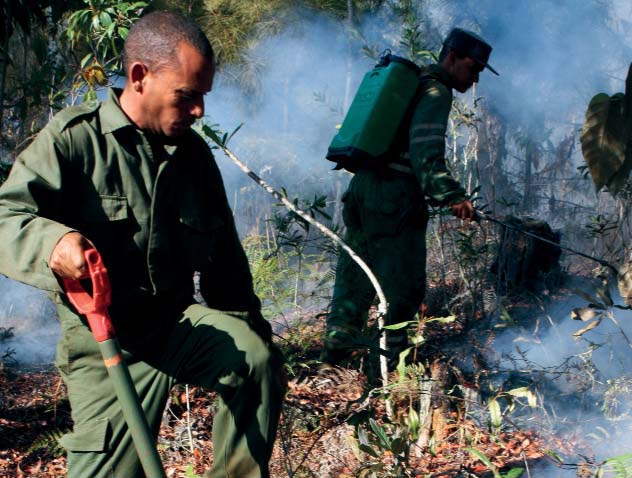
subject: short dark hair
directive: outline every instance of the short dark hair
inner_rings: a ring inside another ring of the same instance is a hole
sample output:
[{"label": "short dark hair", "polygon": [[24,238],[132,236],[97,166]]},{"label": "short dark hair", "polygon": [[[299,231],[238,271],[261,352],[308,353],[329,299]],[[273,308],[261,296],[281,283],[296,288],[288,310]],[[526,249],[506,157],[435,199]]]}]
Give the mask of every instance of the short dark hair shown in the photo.
[{"label": "short dark hair", "polygon": [[214,62],[214,55],[212,47],[208,39],[196,23],[192,20],[174,12],[160,11],[155,11],[141,17],[131,28],[125,42],[123,56],[123,64],[126,74],[131,64],[137,61],[143,62],[150,70],[156,70],[175,60],[177,46],[183,41],[188,43],[212,63]]}]

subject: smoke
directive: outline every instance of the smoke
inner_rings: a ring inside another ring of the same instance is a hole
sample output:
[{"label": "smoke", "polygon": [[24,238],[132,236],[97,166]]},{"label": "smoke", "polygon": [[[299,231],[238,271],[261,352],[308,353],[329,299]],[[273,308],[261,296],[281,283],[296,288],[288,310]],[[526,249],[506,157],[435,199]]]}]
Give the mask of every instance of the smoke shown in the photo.
[{"label": "smoke", "polygon": [[56,318],[54,306],[42,291],[36,289],[0,276],[0,327],[8,334],[8,338],[0,340],[0,356],[6,364],[16,363],[20,366],[30,366],[51,364],[54,358],[56,343],[60,333],[59,324]]},{"label": "smoke", "polygon": [[[333,165],[325,159],[327,148],[361,79],[375,62],[361,51],[365,41],[350,37],[342,21],[302,10],[280,33],[261,42],[248,51],[246,66],[228,67],[218,73],[214,89],[206,98],[207,120],[229,132],[244,123],[229,145],[250,166],[277,189],[285,188],[291,198],[327,194],[329,200],[338,200],[350,177],[343,172],[331,171]],[[423,31],[429,48],[436,50],[451,27],[460,26],[477,31],[494,46],[490,61],[501,77],[483,72],[476,94],[484,97],[487,107],[501,116],[511,130],[533,128],[552,131],[553,139],[580,127],[588,101],[595,93],[622,91],[632,51],[631,7],[628,1],[527,0],[427,0],[419,3],[419,14],[426,19]],[[603,388],[630,368],[632,353],[620,330],[608,319],[578,342],[571,335],[582,326],[568,318],[571,308],[584,304],[568,299],[547,312],[558,325],[546,329],[533,344],[520,339],[526,334],[500,336],[494,346],[498,353],[515,352],[518,345],[528,361],[544,368],[556,367],[570,356],[580,356],[586,349],[588,340],[607,344],[596,349],[590,357]],[[15,358],[21,362],[52,361],[58,330],[52,307],[42,294],[3,278],[0,282],[0,327],[14,327],[15,339],[0,344],[16,350]],[[270,217],[272,199],[219,153],[217,157],[241,235],[262,230]],[[402,26],[387,8],[371,18],[365,18],[359,28],[368,45],[379,51],[390,47],[395,54],[405,54],[399,42]],[[550,397],[546,405],[561,415],[567,413],[562,406],[576,384],[556,380],[560,401]],[[627,337],[632,337],[629,312],[617,312],[617,319]],[[581,415],[604,418],[595,396]],[[615,453],[613,448],[604,451],[603,457]],[[582,160],[577,152],[574,158],[577,164]]]},{"label": "smoke", "polygon": [[[424,20],[422,32],[428,48],[437,51],[445,34],[455,25],[478,31],[494,48],[489,63],[500,72],[500,78],[485,70],[475,93],[483,98],[487,109],[502,118],[510,135],[519,132],[532,134],[552,157],[553,145],[579,130],[590,98],[601,91],[611,94],[622,91],[632,53],[632,7],[627,1],[527,0],[429,0],[418,3],[418,13]],[[228,129],[245,122],[232,145],[239,155],[276,187],[285,187],[291,197],[305,197],[318,192],[335,198],[337,183],[345,185],[348,178],[340,172],[332,172],[324,156],[343,111],[365,73],[375,62],[360,51],[364,42],[376,52],[389,48],[396,54],[406,54],[399,42],[402,26],[387,7],[372,18],[365,18],[359,28],[364,41],[350,40],[341,22],[311,13],[276,36],[257,45],[249,53],[250,62],[257,66],[257,82],[245,81],[253,66],[220,72],[220,81],[207,100],[208,115]],[[631,312],[616,310],[615,323],[607,317],[599,326],[576,340],[572,335],[586,324],[570,320],[570,310],[587,304],[574,296],[554,299],[540,319],[540,329],[499,334],[493,346],[504,368],[536,367],[544,371],[550,387],[543,392],[545,411],[580,435],[586,435],[599,427],[612,433],[589,439],[600,459],[629,451],[630,441],[626,439],[627,425],[613,421],[632,413],[632,404],[626,396],[627,372],[632,364],[632,352],[628,339],[632,337]],[[250,192],[257,189],[229,161],[218,157],[241,232],[252,232],[258,219],[268,212],[270,203],[264,192]],[[594,207],[594,197],[589,186],[573,193],[552,182],[551,187],[558,195]],[[519,169],[521,163],[512,156],[523,156],[514,139],[506,158],[506,167]],[[572,169],[583,163],[576,137]],[[561,470],[539,470],[531,476],[561,476]],[[472,92],[457,96],[472,103]],[[572,221],[579,225],[583,218],[573,215]],[[221,81],[222,74],[233,81]],[[568,373],[558,373],[565,366]]]},{"label": "smoke", "polygon": [[[538,393],[540,409],[528,413],[526,426],[555,434],[562,442],[569,441],[578,456],[567,456],[568,463],[579,463],[583,457],[591,457],[597,463],[612,457],[629,453],[632,442],[630,438],[630,419],[632,415],[632,402],[630,398],[632,355],[632,311],[611,308],[598,326],[578,337],[573,336],[589,323],[571,320],[570,313],[572,309],[587,306],[587,302],[567,290],[565,295],[548,298],[541,312],[535,310],[519,319],[520,325],[497,333],[491,348],[498,361],[498,369],[507,372],[497,377],[496,385],[508,390],[517,386],[527,386]],[[576,279],[568,286],[594,294],[595,282]],[[532,476],[560,476],[560,470],[545,470]],[[612,298],[616,297],[616,290],[612,289]],[[624,305],[615,299],[615,306]]]},{"label": "smoke", "polygon": [[500,73],[500,78],[487,73],[481,80],[480,92],[487,97],[505,117],[526,120],[544,117],[559,122],[580,120],[590,98],[599,91],[613,92],[622,90],[629,62],[632,58],[630,44],[632,30],[628,21],[630,9],[628,2],[618,1],[613,2],[564,0],[540,0],[507,2],[495,0],[485,0],[474,2],[467,0],[431,0],[425,4],[430,17],[444,35],[452,25],[461,25],[479,32],[494,46],[490,62]]}]

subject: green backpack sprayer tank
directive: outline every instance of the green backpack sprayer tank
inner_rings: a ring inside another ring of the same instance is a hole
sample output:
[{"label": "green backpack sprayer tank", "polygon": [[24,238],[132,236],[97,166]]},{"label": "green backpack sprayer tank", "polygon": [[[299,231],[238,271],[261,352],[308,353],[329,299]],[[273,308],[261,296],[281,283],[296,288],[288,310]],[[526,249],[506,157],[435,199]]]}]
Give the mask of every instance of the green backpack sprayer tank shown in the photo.
[{"label": "green backpack sprayer tank", "polygon": [[361,167],[370,167],[379,165],[391,149],[399,128],[417,92],[421,70],[417,65],[410,61],[386,52],[372,70],[366,73],[362,81],[338,132],[331,142],[326,158],[338,164],[336,169],[343,168],[353,171]]}]

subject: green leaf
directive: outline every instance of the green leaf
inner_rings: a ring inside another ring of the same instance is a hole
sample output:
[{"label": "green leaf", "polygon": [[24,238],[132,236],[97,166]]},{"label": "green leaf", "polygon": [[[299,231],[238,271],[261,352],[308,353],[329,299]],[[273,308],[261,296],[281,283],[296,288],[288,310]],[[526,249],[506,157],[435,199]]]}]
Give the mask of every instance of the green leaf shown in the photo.
[{"label": "green leaf", "polygon": [[228,142],[242,127],[244,123],[240,123],[226,138],[224,145],[227,146]]},{"label": "green leaf", "polygon": [[418,414],[414,408],[410,405],[408,412],[408,424],[409,432],[416,441],[418,436],[420,423]]},{"label": "green leaf", "polygon": [[404,321],[406,322],[401,322],[394,324],[384,326],[383,328],[387,330],[399,330],[407,327],[412,324],[416,324],[416,321]]},{"label": "green leaf", "polygon": [[83,96],[83,102],[93,101],[97,100],[97,95],[95,90],[93,89],[89,89]]},{"label": "green leaf", "polygon": [[500,427],[502,423],[502,415],[499,403],[496,399],[493,398],[488,401],[488,407],[490,415],[490,421],[493,428],[496,429]]},{"label": "green leaf", "polygon": [[202,132],[216,144],[221,147],[221,142],[219,137],[216,131],[210,126],[206,124],[205,123],[202,127]]},{"label": "green leaf", "polygon": [[409,347],[402,351],[399,355],[397,369],[399,381],[400,383],[404,381],[405,377],[406,363],[406,358],[410,353],[413,348]]},{"label": "green leaf", "polygon": [[391,451],[390,441],[387,434],[384,428],[376,422],[373,418],[369,418],[369,424],[372,430],[375,434],[378,439],[378,443],[381,448]]},{"label": "green leaf", "polygon": [[450,315],[452,316],[442,317],[437,317],[429,319],[425,322],[429,323],[432,322],[447,323],[451,323],[455,321],[456,320],[456,316],[454,315]]},{"label": "green leaf", "polygon": [[83,69],[93,57],[92,53],[88,53],[81,61],[80,63],[80,67]]},{"label": "green leaf", "polygon": [[564,462],[563,458],[556,452],[554,450],[548,449],[543,449],[542,451],[547,455],[552,458],[560,464]]},{"label": "green leaf", "polygon": [[489,459],[485,454],[478,450],[474,448],[469,447],[464,450],[466,450],[477,458],[491,470],[495,478],[502,478],[496,467]]},{"label": "green leaf", "polygon": [[527,387],[518,387],[520,388],[513,389],[506,392],[508,394],[515,397],[523,398],[527,398],[529,405],[534,409],[537,405],[537,398],[534,393],[530,391]]},{"label": "green leaf", "polygon": [[112,24],[112,20],[109,14],[105,12],[101,12],[99,15],[99,21],[103,27],[107,27],[111,25]]},{"label": "green leaf", "polygon": [[525,471],[525,469],[520,467],[516,467],[511,469],[505,473],[501,473],[501,477],[506,478],[520,478],[523,474]]},{"label": "green leaf", "polygon": [[375,458],[380,458],[380,453],[374,449],[369,445],[363,444],[362,443],[358,446],[361,451]]}]

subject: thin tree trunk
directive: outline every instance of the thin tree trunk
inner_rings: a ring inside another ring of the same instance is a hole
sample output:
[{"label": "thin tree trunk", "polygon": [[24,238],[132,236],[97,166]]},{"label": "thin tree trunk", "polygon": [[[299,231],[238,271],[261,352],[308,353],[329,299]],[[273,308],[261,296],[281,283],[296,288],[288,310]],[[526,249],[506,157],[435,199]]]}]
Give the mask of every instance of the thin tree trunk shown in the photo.
[{"label": "thin tree trunk", "polygon": [[0,72],[0,138],[3,134],[4,129],[3,126],[4,100],[6,83],[6,76],[8,68],[9,59],[8,50],[10,37],[9,33],[11,14],[10,8],[12,3],[8,2],[7,6],[8,12],[7,18],[4,19],[4,38],[2,38],[2,50],[0,54],[1,67]]},{"label": "thin tree trunk", "polygon": [[532,203],[532,168],[535,151],[535,146],[532,140],[528,138],[528,142],[526,148],[525,160],[524,177],[523,202],[522,206],[524,211],[528,213],[531,209]]}]

